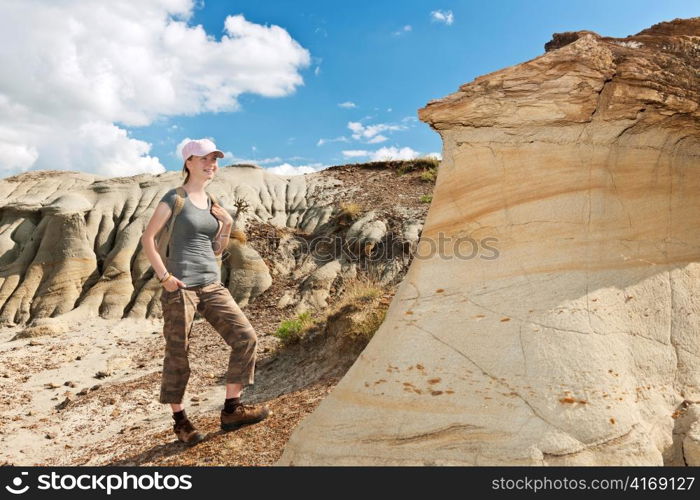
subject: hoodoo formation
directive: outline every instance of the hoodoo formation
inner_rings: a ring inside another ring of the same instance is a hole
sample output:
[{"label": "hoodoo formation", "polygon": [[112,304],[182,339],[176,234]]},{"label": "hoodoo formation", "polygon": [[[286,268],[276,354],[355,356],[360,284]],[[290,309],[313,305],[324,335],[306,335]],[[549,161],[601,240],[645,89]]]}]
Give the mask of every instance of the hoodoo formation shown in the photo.
[{"label": "hoodoo formation", "polygon": [[431,102],[418,112],[443,138],[443,161],[419,246],[424,256],[414,259],[379,331],[339,385],[296,430],[282,455],[281,464],[700,465],[700,95],[700,18],[660,23],[626,39],[607,38],[588,31],[555,34],[544,55],[478,78],[450,96]]}]

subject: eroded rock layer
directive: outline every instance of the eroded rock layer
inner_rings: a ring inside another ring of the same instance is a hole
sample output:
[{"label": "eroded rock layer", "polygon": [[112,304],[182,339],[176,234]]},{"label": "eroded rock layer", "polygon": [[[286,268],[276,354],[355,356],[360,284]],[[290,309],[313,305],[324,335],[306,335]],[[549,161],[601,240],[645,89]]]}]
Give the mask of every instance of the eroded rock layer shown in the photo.
[{"label": "eroded rock layer", "polygon": [[681,465],[697,461],[697,409],[700,393],[700,18],[662,23],[625,39],[606,38],[590,32],[556,34],[543,56],[478,78],[447,97],[430,103],[418,113],[443,138],[443,161],[419,246],[425,257],[414,259],[379,331],[339,385],[295,431],[280,462],[284,464],[402,464]]},{"label": "eroded rock layer", "polygon": [[[24,325],[23,336],[63,331],[79,320],[97,316],[107,319],[161,317],[159,297],[162,290],[139,241],[155,207],[165,192],[183,182],[178,172],[169,172],[156,176],[146,174],[121,178],[103,178],[75,172],[44,171],[23,173],[0,181],[0,326]],[[396,194],[389,207],[375,196],[371,204],[364,199],[398,176],[395,165],[386,162],[361,166],[341,166],[302,176],[280,176],[249,164],[221,168],[209,188],[245,231],[249,222],[256,227],[256,238],[242,243],[232,238],[222,269],[222,279],[242,308],[277,282],[295,281],[277,308],[293,307],[296,313],[325,307],[338,284],[357,275],[358,266],[372,270],[381,283],[399,282],[407,268],[411,250],[415,247],[428,205],[419,203],[419,193],[432,190],[432,184],[419,181],[417,171],[396,181],[407,194]],[[236,213],[236,201],[247,203],[246,212]],[[331,248],[322,250],[320,242]]]}]

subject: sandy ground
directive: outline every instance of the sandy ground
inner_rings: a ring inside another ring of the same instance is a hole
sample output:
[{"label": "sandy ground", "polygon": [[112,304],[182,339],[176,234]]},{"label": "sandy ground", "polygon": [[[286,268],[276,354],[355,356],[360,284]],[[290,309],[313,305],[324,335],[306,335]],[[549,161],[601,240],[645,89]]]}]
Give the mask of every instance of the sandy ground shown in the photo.
[{"label": "sandy ground", "polygon": [[[166,462],[171,465],[196,462],[204,464],[253,465],[271,464],[279,456],[291,430],[302,417],[310,412],[337,380],[314,382],[308,387],[282,386],[277,376],[274,387],[260,379],[243,393],[245,402],[268,401],[276,410],[263,429],[257,430],[252,426],[235,432],[218,435],[218,419],[224,396],[224,378],[230,348],[205,320],[196,321],[193,327],[190,360],[192,372],[184,402],[189,416],[209,439],[194,448],[205,450],[211,441],[252,440],[247,449],[260,451],[245,457],[230,453],[193,459],[198,453],[175,442],[169,408],[157,402],[164,347],[161,321],[123,319],[119,320],[91,319],[71,326],[65,333],[12,341],[19,328],[3,328],[0,334],[0,464],[29,465],[95,465],[119,462],[133,464]],[[278,341],[270,335],[259,335],[258,367],[265,364],[266,358]],[[259,436],[264,444],[254,443]],[[291,390],[296,392],[279,398]]]}]

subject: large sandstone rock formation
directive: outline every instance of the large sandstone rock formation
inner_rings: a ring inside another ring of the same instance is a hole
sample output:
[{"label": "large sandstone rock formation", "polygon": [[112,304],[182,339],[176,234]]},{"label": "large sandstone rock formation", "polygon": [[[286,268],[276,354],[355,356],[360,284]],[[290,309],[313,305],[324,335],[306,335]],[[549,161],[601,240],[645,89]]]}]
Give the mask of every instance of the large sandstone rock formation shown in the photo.
[{"label": "large sandstone rock formation", "polygon": [[[439,464],[646,465],[698,463],[697,410],[700,392],[700,18],[660,24],[624,39],[605,38],[590,32],[558,34],[547,46],[548,52],[536,59],[477,78],[454,94],[428,104],[418,115],[440,133],[444,143],[443,162],[419,247],[426,257],[414,259],[379,331],[339,385],[295,431],[281,459],[281,464]],[[431,241],[445,240],[441,254],[431,252]]]}]

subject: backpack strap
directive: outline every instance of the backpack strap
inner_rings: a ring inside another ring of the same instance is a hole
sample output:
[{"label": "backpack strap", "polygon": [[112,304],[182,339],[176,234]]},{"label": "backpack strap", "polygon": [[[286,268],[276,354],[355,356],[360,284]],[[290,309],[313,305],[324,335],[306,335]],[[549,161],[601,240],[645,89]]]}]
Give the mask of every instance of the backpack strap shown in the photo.
[{"label": "backpack strap", "polygon": [[173,213],[171,216],[171,223],[175,218],[181,212],[184,205],[187,194],[183,187],[180,186],[176,188],[176,193],[177,195],[175,199],[175,204],[173,209]]},{"label": "backpack strap", "polygon": [[[212,241],[212,242],[216,242],[220,235],[223,228],[223,223],[217,219],[218,227],[217,231]],[[211,208],[215,204],[219,204],[218,199],[214,194],[207,192],[207,194],[211,202]],[[223,248],[221,248],[218,254],[216,251],[215,255],[219,264],[220,264],[222,260]]]},{"label": "backpack strap", "polygon": [[219,204],[218,199],[218,198],[212,193],[207,192],[207,194],[212,203],[212,205],[215,204]]},{"label": "backpack strap", "polygon": [[175,220],[184,207],[185,198],[187,194],[183,187],[180,186],[175,189],[176,195],[174,205],[169,219],[158,235],[156,247],[159,254],[164,265],[169,254],[170,242]]}]

